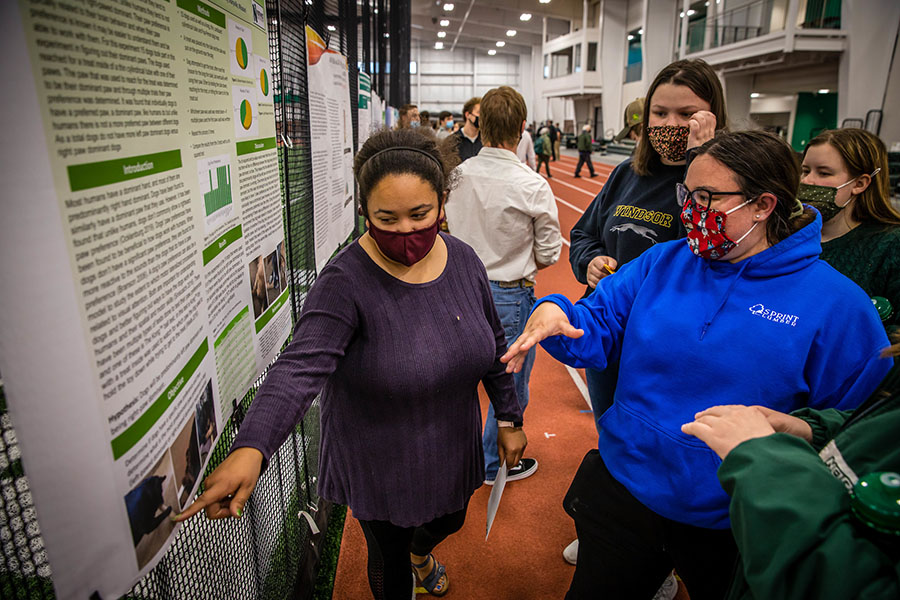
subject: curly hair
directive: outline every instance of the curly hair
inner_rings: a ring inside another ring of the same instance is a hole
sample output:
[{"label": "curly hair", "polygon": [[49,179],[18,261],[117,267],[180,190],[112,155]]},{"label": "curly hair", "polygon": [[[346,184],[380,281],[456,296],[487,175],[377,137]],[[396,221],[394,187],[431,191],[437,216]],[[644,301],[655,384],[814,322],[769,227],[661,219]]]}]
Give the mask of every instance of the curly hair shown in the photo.
[{"label": "curly hair", "polygon": [[368,215],[367,202],[370,193],[384,177],[389,175],[410,174],[418,176],[429,184],[437,195],[439,204],[443,203],[444,193],[452,190],[456,177],[455,168],[460,161],[451,136],[439,142],[429,130],[414,129],[382,130],[369,137],[357,154],[354,163],[354,172],[359,188],[359,196],[361,208],[364,215]]}]

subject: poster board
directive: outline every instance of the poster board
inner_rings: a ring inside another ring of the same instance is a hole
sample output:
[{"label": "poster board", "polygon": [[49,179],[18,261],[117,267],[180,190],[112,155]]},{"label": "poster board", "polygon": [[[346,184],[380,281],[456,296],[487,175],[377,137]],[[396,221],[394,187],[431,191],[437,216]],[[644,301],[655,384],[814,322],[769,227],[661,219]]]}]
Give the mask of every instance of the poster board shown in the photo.
[{"label": "poster board", "polygon": [[291,327],[272,88],[264,4],[251,0],[131,0],[127,3],[22,1],[2,3],[8,83],[15,86],[22,101],[9,131],[18,142],[3,149],[5,193],[0,230],[4,259],[1,274],[22,282],[22,266],[31,264],[39,276],[26,278],[27,287],[0,286],[0,369],[59,598],[119,597],[156,564],[180,528],[169,519],[189,504],[217,439],[234,407],[285,342]]},{"label": "poster board", "polygon": [[308,90],[311,133],[311,161],[312,165],[315,254],[316,270],[320,271],[338,247],[348,239],[355,225],[354,187],[352,170],[353,158],[353,135],[347,58],[328,48],[322,37],[310,27],[306,25]]}]

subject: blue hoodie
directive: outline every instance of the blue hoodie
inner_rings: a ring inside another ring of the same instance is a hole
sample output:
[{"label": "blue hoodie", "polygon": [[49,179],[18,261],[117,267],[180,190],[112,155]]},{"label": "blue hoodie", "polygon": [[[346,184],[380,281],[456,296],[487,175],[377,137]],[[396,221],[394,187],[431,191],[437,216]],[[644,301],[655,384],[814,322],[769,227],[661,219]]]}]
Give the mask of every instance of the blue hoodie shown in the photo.
[{"label": "blue hoodie", "polygon": [[821,251],[821,217],[773,247],[737,263],[697,258],[682,239],[658,244],[602,281],[591,295],[574,305],[557,293],[537,302],[553,302],[563,309],[574,326],[586,332],[581,338],[549,337],[541,345],[560,362],[576,367],[606,368],[607,357],[621,354],[619,376],[613,405],[602,417],[598,448],[610,473],[647,507],[667,519],[707,528],[727,529],[729,499],[715,476],[721,461],[701,440],[681,433],[680,425],[693,420],[696,412],[721,404],[763,405],[786,413],[802,407],[850,409],[866,399],[889,370],[893,361],[878,356],[889,343],[872,302],[859,287],[817,257]]}]

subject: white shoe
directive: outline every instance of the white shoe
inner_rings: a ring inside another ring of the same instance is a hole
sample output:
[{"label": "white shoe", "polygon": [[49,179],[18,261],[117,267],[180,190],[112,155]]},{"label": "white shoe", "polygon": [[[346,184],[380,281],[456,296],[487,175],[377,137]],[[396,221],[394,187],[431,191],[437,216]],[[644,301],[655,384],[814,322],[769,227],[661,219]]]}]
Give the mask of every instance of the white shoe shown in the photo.
[{"label": "white shoe", "polygon": [[578,549],[579,544],[577,539],[572,542],[564,549],[563,554],[564,559],[570,564],[574,565],[577,563]]},{"label": "white shoe", "polygon": [[677,594],[679,589],[678,582],[673,571],[668,576],[656,593],[653,598],[653,600],[673,600]]}]

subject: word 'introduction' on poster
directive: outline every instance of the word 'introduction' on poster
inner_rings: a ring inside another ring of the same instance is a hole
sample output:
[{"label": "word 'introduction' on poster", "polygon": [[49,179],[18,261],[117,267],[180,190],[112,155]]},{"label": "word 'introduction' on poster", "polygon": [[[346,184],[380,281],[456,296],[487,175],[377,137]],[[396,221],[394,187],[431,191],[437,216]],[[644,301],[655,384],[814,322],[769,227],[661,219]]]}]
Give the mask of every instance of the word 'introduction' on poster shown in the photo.
[{"label": "word 'introduction' on poster", "polygon": [[3,236],[20,260],[39,259],[41,273],[28,295],[2,291],[0,368],[59,598],[119,597],[158,562],[179,528],[169,518],[191,503],[212,450],[234,408],[289,336],[291,320],[272,86],[264,3],[253,0],[131,0],[127,2],[21,2],[3,3],[10,74],[25,95],[14,123],[17,145],[6,164]]}]

